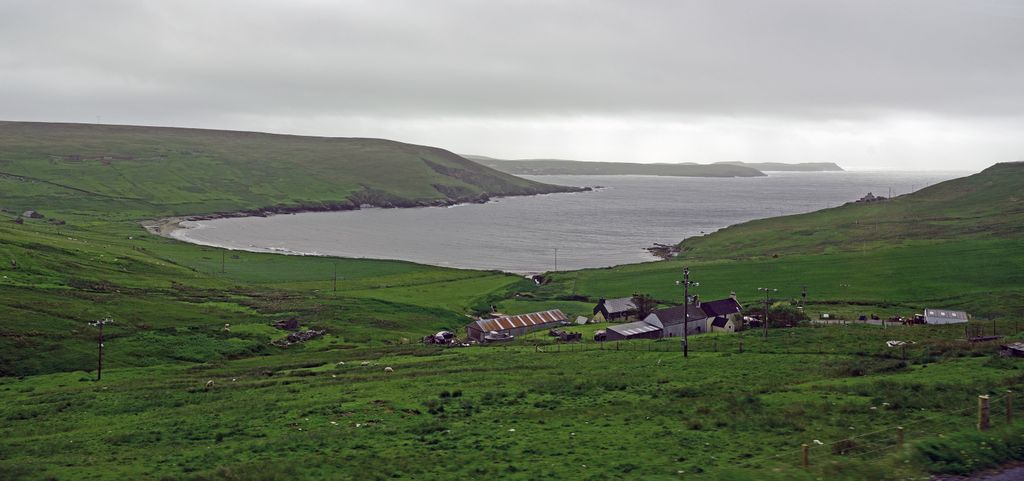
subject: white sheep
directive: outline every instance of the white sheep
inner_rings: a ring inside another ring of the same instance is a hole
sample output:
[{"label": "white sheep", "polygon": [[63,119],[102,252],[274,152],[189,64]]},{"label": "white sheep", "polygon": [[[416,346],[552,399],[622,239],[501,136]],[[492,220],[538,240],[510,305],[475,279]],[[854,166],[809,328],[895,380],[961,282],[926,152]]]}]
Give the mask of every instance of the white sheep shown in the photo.
[{"label": "white sheep", "polygon": [[394,369],[392,367],[388,366],[389,367],[385,367],[384,370],[385,373],[393,373],[394,371]]}]

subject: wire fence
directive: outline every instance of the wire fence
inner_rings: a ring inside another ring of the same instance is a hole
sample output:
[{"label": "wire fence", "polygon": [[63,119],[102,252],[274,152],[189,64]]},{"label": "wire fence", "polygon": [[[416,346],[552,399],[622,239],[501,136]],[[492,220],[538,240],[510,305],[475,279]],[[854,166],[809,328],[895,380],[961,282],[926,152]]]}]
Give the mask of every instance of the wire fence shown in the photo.
[{"label": "wire fence", "polygon": [[[929,355],[940,355],[946,350],[953,350],[956,342],[955,349],[989,349],[994,345],[1004,341],[997,337],[968,342],[959,338],[921,338],[921,333],[911,336],[895,335],[891,337],[876,338],[877,344],[865,344],[865,339],[852,332],[832,331],[830,336],[806,335],[816,329],[800,333],[801,328],[784,329],[771,329],[771,334],[767,337],[758,332],[749,332],[724,334],[702,333],[689,336],[687,351],[693,353],[725,353],[835,355],[851,355],[877,357],[893,359],[908,359]],[[580,341],[566,342],[548,336],[546,332],[537,331],[509,342],[495,345],[507,348],[525,349],[540,353],[565,353],[599,351],[642,352],[672,352],[683,353],[683,337],[671,337],[654,339],[594,340],[585,337]],[[885,340],[894,339],[908,339],[902,344],[887,345]]]},{"label": "wire fence", "polygon": [[737,465],[748,468],[757,467],[770,463],[783,468],[806,468],[841,459],[869,460],[878,459],[896,452],[913,443],[935,438],[948,433],[973,429],[985,430],[1014,423],[1014,395],[1022,387],[1020,385],[1000,386],[1003,393],[981,396],[969,406],[932,412],[917,418],[885,426],[872,431],[826,441],[811,438],[797,447],[745,459]]}]

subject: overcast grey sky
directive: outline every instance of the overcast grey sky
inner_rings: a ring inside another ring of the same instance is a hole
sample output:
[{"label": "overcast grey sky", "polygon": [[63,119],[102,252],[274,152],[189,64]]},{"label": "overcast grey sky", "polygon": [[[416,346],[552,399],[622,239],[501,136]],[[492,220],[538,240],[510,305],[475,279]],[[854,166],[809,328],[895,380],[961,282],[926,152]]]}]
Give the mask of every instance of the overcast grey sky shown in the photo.
[{"label": "overcast grey sky", "polygon": [[370,136],[434,145],[458,152],[509,158],[545,157],[635,162],[834,161],[850,168],[978,170],[997,161],[1024,160],[1024,0],[849,0],[708,1],[586,0],[146,1],[0,0],[0,119],[184,126],[335,136]]}]

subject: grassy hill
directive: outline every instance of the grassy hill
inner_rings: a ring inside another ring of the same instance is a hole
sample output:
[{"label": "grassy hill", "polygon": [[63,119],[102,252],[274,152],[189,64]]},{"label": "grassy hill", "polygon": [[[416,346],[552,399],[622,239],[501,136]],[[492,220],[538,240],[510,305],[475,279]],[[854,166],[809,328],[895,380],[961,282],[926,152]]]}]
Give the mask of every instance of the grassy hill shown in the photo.
[{"label": "grassy hill", "polygon": [[364,204],[387,206],[441,205],[448,203],[481,200],[489,196],[522,195],[577,190],[521,179],[480,165],[442,149],[377,139],[311,137],[244,132],[154,127],[18,122],[0,122],[0,187],[3,209],[80,212],[100,211],[123,218],[151,215],[203,214],[235,211],[349,209]]},{"label": "grassy hill", "polygon": [[950,241],[970,239],[1019,239],[1024,238],[1024,164],[1023,162],[997,164],[975,175],[943,182],[884,202],[860,203],[856,202],[811,213],[757,220],[729,227],[711,235],[686,240],[681,245],[687,259],[730,259],[762,257],[778,254],[805,254],[864,250],[870,247],[898,245],[910,241]]},{"label": "grassy hill", "polygon": [[671,164],[647,164],[616,162],[598,162],[550,159],[504,160],[481,156],[467,155],[466,157],[497,170],[517,175],[650,175],[696,177],[755,177],[765,175],[758,170],[749,166],[726,164],[695,164],[691,163]]}]

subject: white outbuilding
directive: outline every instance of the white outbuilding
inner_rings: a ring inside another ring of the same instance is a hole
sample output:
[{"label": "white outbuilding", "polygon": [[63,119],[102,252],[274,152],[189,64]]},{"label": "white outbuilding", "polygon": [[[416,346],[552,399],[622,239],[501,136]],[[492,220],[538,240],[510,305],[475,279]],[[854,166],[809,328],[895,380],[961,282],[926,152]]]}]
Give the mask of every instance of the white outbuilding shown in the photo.
[{"label": "white outbuilding", "polygon": [[935,309],[927,308],[924,312],[924,316],[926,324],[940,324],[965,323],[969,321],[969,317],[967,313],[963,311],[950,310],[946,309]]}]

